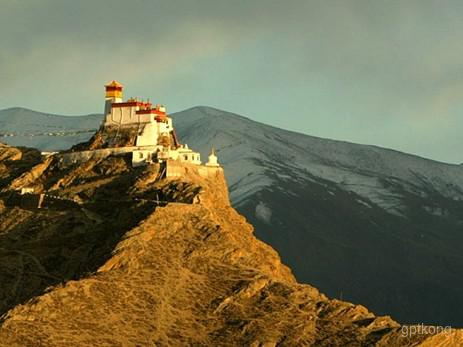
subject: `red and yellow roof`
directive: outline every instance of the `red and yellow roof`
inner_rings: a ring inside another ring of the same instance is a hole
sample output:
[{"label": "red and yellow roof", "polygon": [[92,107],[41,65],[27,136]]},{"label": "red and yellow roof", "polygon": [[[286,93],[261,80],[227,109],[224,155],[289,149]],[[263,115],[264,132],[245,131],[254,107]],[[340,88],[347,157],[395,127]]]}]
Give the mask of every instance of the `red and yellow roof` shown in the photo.
[{"label": "red and yellow roof", "polygon": [[111,82],[104,86],[107,87],[118,87],[122,88],[123,86],[122,84],[115,80],[112,80]]}]

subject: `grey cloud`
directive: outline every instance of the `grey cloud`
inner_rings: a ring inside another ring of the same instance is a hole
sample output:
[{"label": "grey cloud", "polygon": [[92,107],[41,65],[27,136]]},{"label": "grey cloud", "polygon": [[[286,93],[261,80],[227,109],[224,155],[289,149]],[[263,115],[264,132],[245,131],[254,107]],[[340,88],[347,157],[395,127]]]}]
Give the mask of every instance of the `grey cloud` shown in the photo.
[{"label": "grey cloud", "polygon": [[[249,115],[259,120],[321,136],[331,136],[362,142],[380,141],[375,144],[416,151],[416,146],[404,140],[399,130],[406,124],[417,123],[413,143],[424,141],[431,127],[445,139],[448,122],[458,123],[458,96],[462,89],[463,21],[463,2],[455,0],[436,1],[306,0],[281,1],[271,0],[178,0],[174,1],[146,0],[79,0],[3,0],[0,15],[0,108],[17,105],[70,114],[99,111],[102,83],[116,77],[131,86],[131,93],[149,96],[151,92],[172,103],[174,110],[197,103],[208,104]],[[445,160],[457,160],[446,148],[438,149],[424,145],[421,154]],[[278,109],[287,109],[288,116],[282,122]],[[384,135],[373,136],[379,128],[385,129]]]}]

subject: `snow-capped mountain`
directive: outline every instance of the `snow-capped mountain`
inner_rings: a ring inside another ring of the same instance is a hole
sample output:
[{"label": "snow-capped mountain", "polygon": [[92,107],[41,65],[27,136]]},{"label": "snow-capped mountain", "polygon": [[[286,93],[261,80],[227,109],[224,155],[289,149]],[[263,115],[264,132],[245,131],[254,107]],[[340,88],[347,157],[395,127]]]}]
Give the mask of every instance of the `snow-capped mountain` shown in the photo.
[{"label": "snow-capped mountain", "polygon": [[368,201],[363,201],[367,207],[370,202],[394,214],[403,215],[405,206],[401,195],[394,191],[391,186],[401,185],[409,194],[422,193],[422,186],[431,187],[450,199],[458,201],[463,199],[463,166],[446,164],[382,148],[318,138],[284,130],[258,123],[237,115],[206,107],[197,107],[175,114],[176,127],[182,139],[200,149],[204,157],[212,145],[217,148],[224,164],[229,167],[227,173],[234,203],[238,206],[249,196],[265,187],[273,186],[276,181],[305,182],[311,175],[335,183],[344,190],[353,192]]},{"label": "snow-capped mountain", "polygon": [[[463,326],[463,166],[446,164],[387,149],[319,138],[287,131],[252,121],[244,117],[207,107],[196,107],[172,115],[180,140],[201,152],[204,161],[213,145],[225,170],[233,205],[255,225],[257,236],[278,250],[284,262],[290,266],[299,280],[313,285],[330,295],[366,305],[380,314],[391,314],[395,319],[408,322]],[[77,140],[77,136],[55,136],[51,134],[43,142],[26,135],[1,138],[0,143],[33,145],[42,149],[62,149],[63,145]],[[76,124],[66,123],[66,131],[85,130],[80,117],[59,117],[50,122],[56,127],[61,126],[61,119]],[[18,126],[23,133],[47,131],[47,119]],[[10,131],[5,129],[11,110],[0,111],[0,132]],[[87,120],[97,129],[102,116],[88,116]],[[81,141],[90,137],[90,133],[80,133]],[[35,118],[31,112],[26,118]]]},{"label": "snow-capped mountain", "polygon": [[387,149],[313,137],[276,128],[255,122],[240,116],[205,107],[198,107],[175,114],[174,118],[181,139],[206,155],[212,143],[217,150],[219,159],[225,167],[232,200],[237,208],[255,225],[257,236],[275,247],[300,280],[316,285],[331,295],[369,305],[380,313],[391,314],[403,321],[463,325],[463,288],[463,166],[442,163]]}]

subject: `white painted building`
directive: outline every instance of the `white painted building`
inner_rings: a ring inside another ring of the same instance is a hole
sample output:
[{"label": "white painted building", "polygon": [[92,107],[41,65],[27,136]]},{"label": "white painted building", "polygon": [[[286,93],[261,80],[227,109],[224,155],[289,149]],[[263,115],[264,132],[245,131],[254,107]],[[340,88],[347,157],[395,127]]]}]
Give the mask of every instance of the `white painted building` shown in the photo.
[{"label": "white painted building", "polygon": [[138,132],[132,156],[132,164],[135,166],[145,165],[151,162],[160,162],[170,160],[175,160],[181,162],[185,162],[201,165],[200,154],[192,150],[186,145],[181,145],[178,140],[172,123],[172,119],[168,116],[165,107],[158,104],[153,108],[151,102],[144,102],[135,98],[123,102],[123,86],[116,81],[113,81],[105,86],[106,90],[105,105],[105,118],[103,126],[106,128],[115,127],[119,131],[125,128],[131,128],[136,127]]}]

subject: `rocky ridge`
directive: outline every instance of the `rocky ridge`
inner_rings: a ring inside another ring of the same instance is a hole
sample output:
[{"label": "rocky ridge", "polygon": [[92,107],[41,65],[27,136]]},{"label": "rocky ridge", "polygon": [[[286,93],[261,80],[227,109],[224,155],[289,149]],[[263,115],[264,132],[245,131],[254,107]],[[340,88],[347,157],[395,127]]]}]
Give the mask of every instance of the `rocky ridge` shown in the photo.
[{"label": "rocky ridge", "polygon": [[[207,346],[294,346],[299,345],[334,346],[420,346],[450,346],[463,342],[462,332],[454,330],[451,336],[443,335],[402,337],[400,325],[388,317],[377,317],[362,306],[328,298],[312,286],[298,284],[288,267],[282,264],[276,252],[270,247],[254,237],[252,226],[230,206],[225,179],[221,172],[211,178],[200,177],[193,166],[186,166],[183,179],[163,179],[159,177],[159,167],[155,165],[142,168],[131,168],[129,157],[113,156],[63,168],[55,156],[39,161],[18,153],[36,153],[2,146],[0,156],[6,169],[17,174],[2,182],[0,213],[0,281],[3,285],[0,289],[0,346],[143,346],[147,345],[166,346],[188,345]],[[17,191],[22,187],[33,188],[33,193],[21,195]],[[33,204],[37,195],[42,195],[42,209]]]}]

